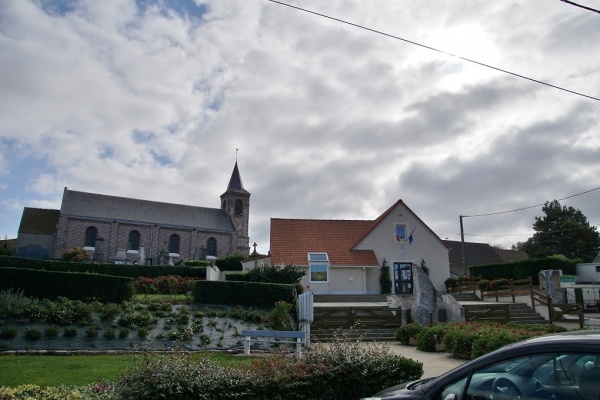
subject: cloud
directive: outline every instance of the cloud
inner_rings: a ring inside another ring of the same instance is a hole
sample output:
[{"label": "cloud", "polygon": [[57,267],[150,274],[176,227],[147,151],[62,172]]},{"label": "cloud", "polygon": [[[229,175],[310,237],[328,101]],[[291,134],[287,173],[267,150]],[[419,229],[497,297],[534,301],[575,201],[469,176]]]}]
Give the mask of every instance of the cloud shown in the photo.
[{"label": "cloud", "polygon": [[[598,158],[600,115],[596,102],[407,42],[412,41],[596,97],[600,96],[600,56],[596,49],[600,34],[594,15],[559,2],[545,5],[543,14],[537,4],[524,1],[480,3],[476,1],[398,4],[380,0],[312,3],[301,0],[292,3],[405,39],[399,40],[270,2],[232,0],[190,1],[40,1],[10,0],[0,3],[0,118],[3,122],[0,159],[4,234],[16,235],[20,214],[17,209],[38,204],[58,209],[63,188],[218,208],[236,159],[236,148],[244,185],[251,193],[250,240],[264,253],[268,251],[270,217],[374,219],[401,197],[428,225],[455,240],[457,216],[514,209],[600,187]],[[470,240],[509,244],[526,239],[538,209],[493,217],[481,217],[465,220]],[[596,191],[566,201],[576,204],[592,221],[600,221]]]}]

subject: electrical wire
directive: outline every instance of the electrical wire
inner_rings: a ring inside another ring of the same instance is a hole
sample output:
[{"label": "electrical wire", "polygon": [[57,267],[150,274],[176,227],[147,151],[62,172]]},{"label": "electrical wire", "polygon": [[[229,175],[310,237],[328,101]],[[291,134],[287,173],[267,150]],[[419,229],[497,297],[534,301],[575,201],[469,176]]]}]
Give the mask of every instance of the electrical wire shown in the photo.
[{"label": "electrical wire", "polygon": [[[498,212],[482,214],[468,215],[464,215],[461,217],[477,217],[486,216],[497,215],[515,212],[529,209],[534,208],[545,205],[547,203],[543,203],[535,205],[521,208],[510,210]],[[600,186],[592,189],[579,193],[556,200],[560,201],[575,197],[595,191],[600,190]]]},{"label": "electrical wire", "polygon": [[590,7],[584,6],[574,2],[566,0],[559,0],[561,1],[568,4],[588,10],[593,12],[600,13],[600,10],[595,9]]},{"label": "electrical wire", "polygon": [[398,40],[440,53],[460,59],[464,61],[488,68],[510,75],[527,80],[556,89],[587,98],[600,102],[600,98],[595,97],[578,92],[532,78],[481,62],[450,53],[436,48],[413,41],[397,36],[344,20],[307,9],[275,0],[267,0],[267,1],[311,14],[328,19],[348,25],[374,33]]}]

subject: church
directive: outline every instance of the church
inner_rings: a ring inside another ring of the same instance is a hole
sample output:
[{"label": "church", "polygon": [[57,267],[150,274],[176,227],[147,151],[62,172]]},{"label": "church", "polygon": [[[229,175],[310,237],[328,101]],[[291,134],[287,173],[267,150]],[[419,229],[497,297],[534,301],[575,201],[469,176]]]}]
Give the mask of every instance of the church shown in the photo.
[{"label": "church", "polygon": [[244,189],[236,160],[227,189],[220,197],[220,208],[210,208],[144,200],[76,191],[65,188],[60,210],[50,210],[31,208],[24,209],[17,240],[17,256],[36,258],[60,258],[64,251],[74,247],[82,247],[90,254],[90,258],[99,262],[124,262],[140,264],[169,264],[187,260],[201,260],[209,256],[220,258],[233,254],[250,254],[248,230],[250,202],[250,193]]}]

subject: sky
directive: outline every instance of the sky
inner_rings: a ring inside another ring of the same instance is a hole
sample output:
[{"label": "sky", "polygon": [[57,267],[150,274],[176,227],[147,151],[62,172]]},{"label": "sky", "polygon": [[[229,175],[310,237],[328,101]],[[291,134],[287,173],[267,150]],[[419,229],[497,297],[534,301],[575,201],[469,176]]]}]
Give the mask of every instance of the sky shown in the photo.
[{"label": "sky", "polygon": [[[532,237],[534,218],[542,215],[542,203],[583,193],[560,202],[582,211],[592,226],[600,225],[600,189],[600,152],[600,14],[557,0],[438,0],[429,2],[396,0],[281,0],[314,13],[265,0],[1,0],[0,5],[0,236],[16,238],[23,207],[59,209],[64,189],[207,207],[218,208],[237,159],[243,183],[251,195],[250,240],[261,254],[268,253],[270,218],[375,219],[400,198],[442,239],[460,240],[459,215],[499,214],[463,218],[465,240],[508,247]],[[579,0],[579,4],[600,9],[598,0]]]}]

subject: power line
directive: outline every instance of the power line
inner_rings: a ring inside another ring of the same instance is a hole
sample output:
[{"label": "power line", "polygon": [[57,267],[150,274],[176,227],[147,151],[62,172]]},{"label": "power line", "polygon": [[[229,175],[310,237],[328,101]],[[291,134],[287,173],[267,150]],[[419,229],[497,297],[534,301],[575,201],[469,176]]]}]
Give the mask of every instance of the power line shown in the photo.
[{"label": "power line", "polygon": [[[498,212],[482,214],[470,215],[464,215],[461,217],[476,217],[496,215],[510,213],[524,210],[534,208],[545,205],[545,203],[535,205],[521,208],[510,210]],[[560,201],[575,197],[595,191],[600,189],[600,187],[598,187],[579,193],[559,199],[557,200]]]},{"label": "power line", "polygon": [[510,75],[527,80],[550,87],[573,94],[591,99],[596,101],[600,101],[600,98],[595,97],[578,92],[555,85],[503,69],[471,59],[456,55],[439,49],[416,42],[371,28],[334,17],[307,9],[275,0],[267,0],[267,1],[281,5],[311,14],[365,30],[394,39],[402,41],[430,50],[454,57],[459,59],[504,73]]},{"label": "power line", "polygon": [[590,7],[584,6],[571,1],[565,0],[561,0],[561,1],[575,6],[578,7],[591,11],[598,13],[600,13],[600,10],[595,9]]}]

